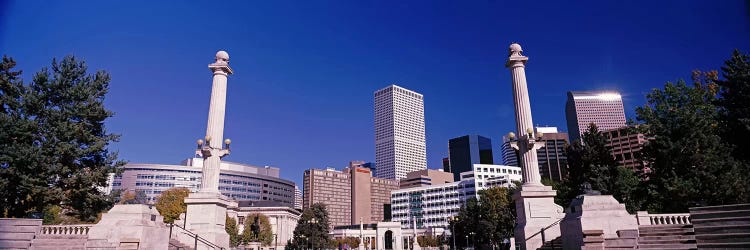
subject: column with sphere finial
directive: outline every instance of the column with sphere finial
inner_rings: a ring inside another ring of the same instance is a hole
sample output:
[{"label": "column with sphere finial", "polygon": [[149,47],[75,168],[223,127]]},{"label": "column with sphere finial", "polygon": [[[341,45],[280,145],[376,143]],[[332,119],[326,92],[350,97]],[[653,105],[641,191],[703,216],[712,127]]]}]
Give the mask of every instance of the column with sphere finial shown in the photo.
[{"label": "column with sphere finial", "polygon": [[[226,105],[227,77],[233,73],[229,65],[229,54],[224,51],[218,51],[215,57],[215,61],[207,66],[213,73],[212,89],[210,99],[208,120],[205,138],[197,140],[198,147],[197,152],[204,158],[199,192],[190,194],[184,201],[187,206],[186,217],[186,229],[199,235],[206,240],[225,249],[229,249],[229,236],[225,230],[227,209],[238,205],[219,192],[219,182],[221,158],[229,154],[229,146],[231,142],[229,139],[223,140],[223,135]],[[199,249],[208,248],[204,245],[199,245]]]},{"label": "column with sphere finial", "polygon": [[[543,185],[541,181],[537,156],[537,149],[544,147],[543,134],[534,132],[530,103],[525,72],[525,68],[528,58],[522,54],[522,47],[517,43],[512,43],[509,49],[509,57],[505,66],[510,69],[512,80],[512,87],[515,112],[517,135],[512,132],[507,135],[511,140],[511,146],[518,151],[519,159],[519,164],[522,169],[523,179],[523,184],[518,192],[513,195],[517,212],[517,223],[514,235],[516,243],[523,249],[537,249],[543,245],[542,235],[546,235],[545,240],[551,240],[561,235],[559,226],[554,226],[564,217],[563,208],[553,202],[557,192],[550,187]],[[539,233],[544,228],[545,233]]]}]

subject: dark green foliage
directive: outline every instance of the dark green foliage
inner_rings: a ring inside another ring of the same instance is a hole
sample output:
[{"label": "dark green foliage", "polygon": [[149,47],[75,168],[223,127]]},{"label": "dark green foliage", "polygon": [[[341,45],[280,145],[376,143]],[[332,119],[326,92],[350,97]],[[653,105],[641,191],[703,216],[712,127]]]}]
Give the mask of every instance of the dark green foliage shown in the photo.
[{"label": "dark green foliage", "polygon": [[246,217],[245,222],[244,229],[241,235],[241,239],[242,243],[259,242],[264,246],[268,246],[272,244],[274,240],[274,238],[269,218],[263,214],[253,213],[255,214],[250,214]]},{"label": "dark green foliage", "polygon": [[[323,203],[317,203],[304,210],[300,219],[294,231],[292,240],[288,242],[287,247],[289,249],[309,249],[312,245],[316,248],[323,248],[330,245],[331,238],[328,234],[330,227],[328,213]],[[312,223],[313,217],[316,221],[316,223]]]},{"label": "dark green foliage", "polygon": [[504,239],[510,238],[513,234],[516,218],[515,205],[512,199],[514,189],[502,187],[494,187],[480,191],[479,196],[479,200],[475,199],[469,199],[461,209],[455,221],[450,222],[455,226],[456,246],[463,246],[466,244],[465,240],[468,235],[471,241],[471,238],[477,247],[481,245],[498,247]]},{"label": "dark green foliage", "polygon": [[107,174],[113,172],[124,163],[117,160],[117,153],[107,151],[107,146],[120,136],[106,132],[104,121],[113,114],[104,107],[104,98],[108,90],[110,77],[104,70],[88,75],[86,64],[69,55],[61,61],[53,60],[51,69],[45,68],[35,74],[30,85],[22,85],[19,72],[12,71],[15,62],[11,59],[4,57],[0,71],[0,86],[2,107],[0,112],[0,164],[0,205],[8,217],[21,217],[30,212],[41,212],[46,205],[55,204],[68,208],[81,221],[94,221],[99,212],[111,206],[114,202],[96,188],[105,185]]},{"label": "dark green foliage", "polygon": [[737,159],[744,161],[746,166],[750,165],[750,129],[750,56],[739,51],[735,50],[722,68],[722,75],[724,79],[716,82],[719,87],[720,98],[717,103],[719,108],[719,118],[722,138],[727,142],[734,145],[733,156]]},{"label": "dark green foliage", "polygon": [[717,100],[716,72],[703,73],[696,71],[693,76],[694,82],[692,87],[681,80],[676,83],[667,82],[662,89],[655,89],[647,96],[648,104],[636,109],[638,120],[644,123],[640,128],[648,138],[652,138],[642,149],[642,160],[648,164],[645,174],[647,181],[645,188],[647,197],[646,208],[653,212],[687,212],[688,207],[727,204],[747,201],[747,175],[738,162],[730,155],[731,147],[721,139],[717,130],[719,113],[715,104]]},{"label": "dark green foliage", "polygon": [[575,190],[577,186],[580,190],[580,185],[584,183],[589,183],[593,190],[599,191],[603,194],[611,194],[616,187],[617,173],[617,163],[611,153],[611,148],[607,146],[608,138],[600,131],[594,123],[588,125],[588,130],[583,134],[580,141],[574,141],[566,150],[568,158],[570,187]]}]

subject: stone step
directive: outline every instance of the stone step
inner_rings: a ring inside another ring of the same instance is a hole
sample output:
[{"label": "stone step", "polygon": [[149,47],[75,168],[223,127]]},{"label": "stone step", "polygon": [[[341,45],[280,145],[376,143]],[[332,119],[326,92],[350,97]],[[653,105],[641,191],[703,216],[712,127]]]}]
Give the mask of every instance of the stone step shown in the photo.
[{"label": "stone step", "polygon": [[657,244],[639,245],[638,248],[641,249],[697,249],[697,245],[694,243],[692,244]]},{"label": "stone step", "polygon": [[661,224],[659,225],[639,225],[639,230],[647,229],[675,229],[688,228],[692,228],[692,225],[688,224]]},{"label": "stone step", "polygon": [[668,244],[692,244],[696,243],[696,239],[682,239],[674,240],[676,239],[662,240],[640,240],[639,238],[638,244],[641,245],[652,245],[657,244],[655,245]]},{"label": "stone step", "polygon": [[750,210],[750,203],[746,203],[748,204],[739,204],[727,205],[713,206],[699,207],[695,207],[689,208],[691,215],[695,212],[721,211],[740,210]]},{"label": "stone step", "polygon": [[41,226],[42,224],[42,220],[40,219],[27,219],[7,218],[0,218],[0,225],[3,226]]},{"label": "stone step", "polygon": [[4,240],[0,240],[0,249],[27,249],[30,245],[29,241],[16,241]]},{"label": "stone step", "polygon": [[667,235],[663,236],[648,236],[640,237],[637,239],[642,240],[694,240],[696,236],[692,235]]},{"label": "stone step", "polygon": [[693,235],[694,231],[691,229],[678,229],[674,230],[669,230],[649,231],[640,231],[639,233],[639,237],[648,236],[660,236],[681,235]]},{"label": "stone step", "polygon": [[34,246],[29,249],[30,250],[85,250],[86,248],[82,246]]},{"label": "stone step", "polygon": [[741,217],[725,217],[719,218],[699,219],[695,219],[691,220],[694,227],[716,226],[731,225],[745,225],[750,224],[750,216],[745,216]]},{"label": "stone step", "polygon": [[750,217],[750,210],[733,210],[731,211],[710,211],[691,214],[690,218],[693,220],[696,219],[709,219],[713,218],[736,217]]},{"label": "stone step", "polygon": [[41,228],[39,226],[31,225],[18,225],[14,226],[4,225],[0,225],[0,233],[5,232],[26,232],[37,233],[35,232]]},{"label": "stone step", "polygon": [[30,232],[0,232],[0,241],[9,240],[24,240],[29,241],[34,238],[35,234],[36,233]]},{"label": "stone step", "polygon": [[730,243],[699,243],[700,249],[750,249],[750,242],[732,242]]},{"label": "stone step", "polygon": [[704,234],[696,235],[696,239],[701,242],[750,242],[750,233],[723,233],[721,234]]},{"label": "stone step", "polygon": [[744,224],[742,225],[727,225],[709,226],[705,226],[701,225],[694,228],[695,233],[707,234],[724,233],[750,233],[750,224]]}]

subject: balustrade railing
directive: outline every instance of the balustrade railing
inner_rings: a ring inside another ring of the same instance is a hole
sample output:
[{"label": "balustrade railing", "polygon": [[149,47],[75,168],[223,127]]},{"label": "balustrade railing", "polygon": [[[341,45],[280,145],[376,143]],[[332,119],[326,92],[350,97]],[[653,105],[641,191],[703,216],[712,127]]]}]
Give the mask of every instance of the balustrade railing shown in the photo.
[{"label": "balustrade railing", "polygon": [[638,211],[636,215],[637,220],[639,225],[672,225],[670,224],[679,225],[691,224],[690,217],[690,213],[680,213],[658,214],[650,214],[646,211]]},{"label": "balustrade railing", "polygon": [[44,235],[87,235],[90,229],[94,225],[88,224],[82,224],[80,225],[43,225],[41,229],[41,234]]}]

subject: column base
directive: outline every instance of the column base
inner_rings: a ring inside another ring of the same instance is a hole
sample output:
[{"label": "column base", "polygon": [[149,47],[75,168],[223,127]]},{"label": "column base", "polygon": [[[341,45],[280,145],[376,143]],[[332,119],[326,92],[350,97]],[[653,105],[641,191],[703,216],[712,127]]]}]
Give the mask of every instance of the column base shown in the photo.
[{"label": "column base", "polygon": [[518,221],[514,231],[515,243],[523,249],[537,249],[544,244],[541,231],[545,228],[543,233],[544,237],[544,241],[550,241],[561,236],[559,225],[553,225],[561,220],[564,216],[564,209],[553,202],[557,192],[549,186],[539,185],[523,185],[520,190],[515,193],[513,197],[516,205]]},{"label": "column base", "polygon": [[[238,204],[227,197],[219,193],[209,192],[198,192],[192,193],[184,200],[187,206],[186,217],[186,229],[206,240],[220,247],[229,249],[229,235],[225,232],[225,227],[227,212],[227,207],[234,206]],[[214,249],[198,242],[198,249]]]}]

